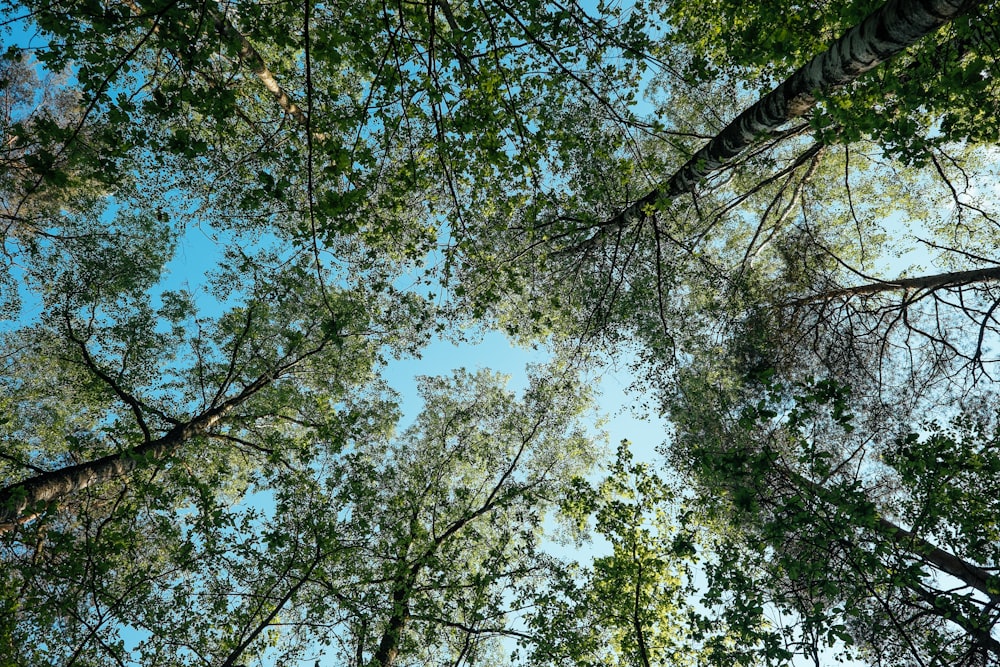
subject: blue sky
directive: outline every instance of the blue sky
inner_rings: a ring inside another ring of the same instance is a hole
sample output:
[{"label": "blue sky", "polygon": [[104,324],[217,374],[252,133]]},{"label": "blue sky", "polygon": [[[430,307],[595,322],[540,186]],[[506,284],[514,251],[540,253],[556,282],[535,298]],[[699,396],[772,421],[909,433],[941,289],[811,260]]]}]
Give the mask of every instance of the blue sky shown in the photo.
[{"label": "blue sky", "polygon": [[[541,347],[529,348],[513,345],[501,332],[469,332],[469,342],[457,343],[439,336],[434,338],[419,356],[391,360],[383,375],[389,385],[400,394],[404,423],[414,418],[421,405],[416,389],[418,376],[447,374],[462,367],[468,370],[488,369],[510,375],[512,389],[519,390],[527,386],[527,365],[546,363],[552,355]],[[629,357],[620,356],[603,369],[597,380],[599,416],[607,420],[604,425],[612,450],[622,438],[632,441],[635,455],[646,460],[655,459],[655,448],[664,441],[667,421],[654,415],[639,416],[631,407],[652,401],[652,395],[639,393],[632,387],[634,379],[628,368]],[[213,238],[207,228],[191,227],[179,240],[173,259],[167,264],[161,288],[173,290],[186,289],[204,296],[205,271],[218,264],[224,244],[230,240],[225,233]],[[208,304],[206,299],[201,299],[203,306]]]}]

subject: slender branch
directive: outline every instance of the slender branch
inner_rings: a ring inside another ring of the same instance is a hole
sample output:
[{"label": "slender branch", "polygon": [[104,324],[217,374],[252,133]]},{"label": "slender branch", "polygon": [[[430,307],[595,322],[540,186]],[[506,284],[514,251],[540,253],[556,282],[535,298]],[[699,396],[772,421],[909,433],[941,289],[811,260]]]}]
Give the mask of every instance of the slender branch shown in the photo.
[{"label": "slender branch", "polygon": [[639,561],[635,552],[635,546],[633,543],[633,558],[636,560],[637,566],[636,580],[634,590],[634,603],[632,613],[632,619],[636,636],[639,656],[643,667],[650,667],[650,662],[648,649],[646,643],[642,625],[640,618],[641,604],[642,563]]},{"label": "slender branch", "polygon": [[415,615],[411,618],[416,621],[423,621],[446,627],[453,628],[465,633],[475,635],[497,635],[527,640],[537,640],[535,636],[512,629],[500,627],[487,627],[479,628],[470,626],[459,622],[437,617],[419,615]]},{"label": "slender branch", "polygon": [[[255,639],[267,628],[284,607],[304,584],[308,582],[312,572],[319,564],[322,559],[321,553],[317,553],[301,578],[292,585],[274,606],[272,610],[257,625],[239,645],[231,651],[221,667],[233,667],[238,659]],[[288,570],[293,566],[290,562]]]},{"label": "slender branch", "polygon": [[125,391],[118,382],[99,367],[90,354],[85,341],[77,337],[74,331],[68,309],[64,317],[67,334],[71,341],[76,344],[81,353],[84,365],[113,391],[115,395],[127,405],[132,412],[139,427],[143,434],[144,443],[149,443],[152,439],[151,433],[143,414],[143,404],[131,394]]}]

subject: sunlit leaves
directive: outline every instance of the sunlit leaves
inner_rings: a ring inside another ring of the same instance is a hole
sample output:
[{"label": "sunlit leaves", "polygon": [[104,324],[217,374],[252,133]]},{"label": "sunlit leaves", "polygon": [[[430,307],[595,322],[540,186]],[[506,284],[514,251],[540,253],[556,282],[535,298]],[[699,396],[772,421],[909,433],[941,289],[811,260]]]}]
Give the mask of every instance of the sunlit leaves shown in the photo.
[{"label": "sunlit leaves", "polygon": [[[989,529],[988,512],[958,480],[979,479],[978,486],[988,484],[988,451],[992,446],[991,420],[975,420],[964,414],[947,430],[935,424],[926,425],[926,437],[886,423],[875,424],[869,412],[865,429],[854,429],[857,420],[849,413],[863,408],[845,387],[824,379],[788,388],[761,380],[755,393],[697,388],[692,381],[687,397],[675,404],[680,436],[671,449],[677,463],[692,471],[698,483],[698,505],[730,526],[731,557],[718,550],[721,561],[759,573],[754,583],[737,584],[726,568],[713,568],[711,581],[721,582],[725,591],[749,587],[765,604],[799,619],[798,626],[788,624],[785,637],[796,636],[817,655],[825,647],[845,646],[882,665],[901,655],[973,665],[980,650],[995,655],[999,647],[984,634],[993,624],[983,612],[993,598],[993,575],[981,566],[995,560],[995,536]],[[966,451],[960,462],[948,454],[957,448]],[[690,400],[714,403],[702,409]]]}]

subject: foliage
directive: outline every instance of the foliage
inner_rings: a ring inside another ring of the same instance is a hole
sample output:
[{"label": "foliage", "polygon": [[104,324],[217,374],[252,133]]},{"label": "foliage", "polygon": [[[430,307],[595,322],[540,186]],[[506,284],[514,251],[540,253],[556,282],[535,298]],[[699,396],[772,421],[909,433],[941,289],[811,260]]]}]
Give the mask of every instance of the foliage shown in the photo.
[{"label": "foliage", "polygon": [[[682,188],[664,190],[756,100],[877,7],[871,3],[596,2],[250,2],[23,0],[5,2],[7,49],[0,64],[0,169],[2,365],[0,376],[0,655],[13,664],[238,665],[324,660],[353,665],[506,664],[513,644],[526,664],[785,665],[804,656],[819,664],[829,650],[879,663],[996,664],[996,419],[990,379],[997,333],[995,48],[996,8],[987,1],[854,82],[826,95],[806,117],[785,114],[741,138],[737,152]],[[424,411],[397,435],[398,406],[383,374],[386,360],[417,354],[432,335],[463,339],[469,327],[500,327],[519,342],[546,346],[559,360],[534,372],[520,397],[486,371],[423,379]],[[600,456],[584,421],[592,399],[578,372],[596,348],[629,363],[675,424],[663,475],[622,446],[601,482],[586,477]],[[556,509],[577,547],[593,553],[578,563],[550,551]],[[216,249],[189,276],[170,276],[195,238]]]},{"label": "foliage", "polygon": [[634,461],[630,442],[623,441],[605,477],[597,485],[578,478],[563,498],[561,515],[578,547],[590,542],[595,553],[591,562],[558,564],[544,587],[530,591],[533,611],[527,623],[539,636],[522,644],[530,648],[527,664],[624,665],[785,665],[795,654],[786,647],[758,597],[763,594],[757,581],[763,564],[716,523],[697,513],[677,481],[659,476],[651,465]]},{"label": "foliage", "polygon": [[668,516],[674,493],[643,464],[633,464],[626,440],[618,447],[618,455],[605,479],[597,488],[578,478],[562,502],[565,520],[585,531],[592,520],[594,534],[607,543],[608,555],[595,556],[592,563],[560,571],[551,588],[535,603],[539,608],[528,624],[546,639],[533,648],[532,661],[539,664],[618,664],[625,665],[682,664],[691,659],[679,627],[684,622],[685,596],[691,590],[683,583],[686,552],[674,553],[675,530]]},{"label": "foliage", "polygon": [[269,465],[251,467],[243,489],[221,494],[227,479],[190,466],[181,458],[108,491],[111,507],[90,501],[67,518],[55,517],[7,540],[5,557],[20,564],[4,590],[18,590],[19,607],[6,626],[20,637],[42,637],[54,626],[62,628],[57,642],[36,641],[37,661],[71,662],[74,654],[95,661],[233,664],[251,659],[289,661],[312,655],[338,655],[344,663],[392,664],[398,652],[401,664],[467,655],[469,660],[500,650],[496,639],[508,633],[505,590],[536,575],[546,562],[538,549],[540,527],[551,496],[573,475],[584,473],[596,454],[578,419],[589,403],[585,392],[567,387],[572,380],[559,369],[547,369],[517,398],[504,387],[504,378],[484,372],[423,381],[424,411],[410,427],[394,438],[389,396],[369,395],[340,408],[336,419],[321,429],[303,429],[296,444],[301,454],[292,460],[288,441]]},{"label": "foliage", "polygon": [[[996,580],[989,565],[996,560],[997,541],[984,534],[982,497],[962,509],[927,492],[961,494],[952,480],[973,477],[982,489],[992,484],[987,462],[996,436],[984,423],[963,413],[947,431],[935,424],[924,424],[925,434],[855,428],[851,410],[856,407],[847,388],[826,380],[787,388],[774,384],[755,396],[702,388],[691,378],[688,395],[674,407],[684,411],[672,456],[697,479],[700,505],[736,529],[736,554],[769,553],[760,565],[764,574],[756,586],[779,611],[801,618],[801,641],[811,637],[813,656],[842,641],[875,664],[894,664],[899,659],[952,664],[993,664],[1000,646],[991,636]],[[982,467],[938,453],[963,446],[981,458]]]}]

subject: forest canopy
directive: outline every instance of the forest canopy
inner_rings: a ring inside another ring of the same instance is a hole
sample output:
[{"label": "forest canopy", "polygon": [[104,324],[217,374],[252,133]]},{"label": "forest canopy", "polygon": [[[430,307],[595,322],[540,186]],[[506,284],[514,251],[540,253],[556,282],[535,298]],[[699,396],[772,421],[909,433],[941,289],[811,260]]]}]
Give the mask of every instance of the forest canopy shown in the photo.
[{"label": "forest canopy", "polygon": [[[652,665],[1000,665],[1000,399],[995,388],[999,331],[1000,13],[992,0],[912,0],[819,2],[449,0],[268,3],[236,0],[4,0],[0,72],[0,666],[141,665],[161,666]],[[392,368],[445,341],[468,346],[497,331],[547,361],[514,369],[502,353],[473,370],[424,363],[415,396],[402,395]],[[637,414],[665,418],[670,426],[652,441],[605,443],[600,376],[625,366]]]}]

